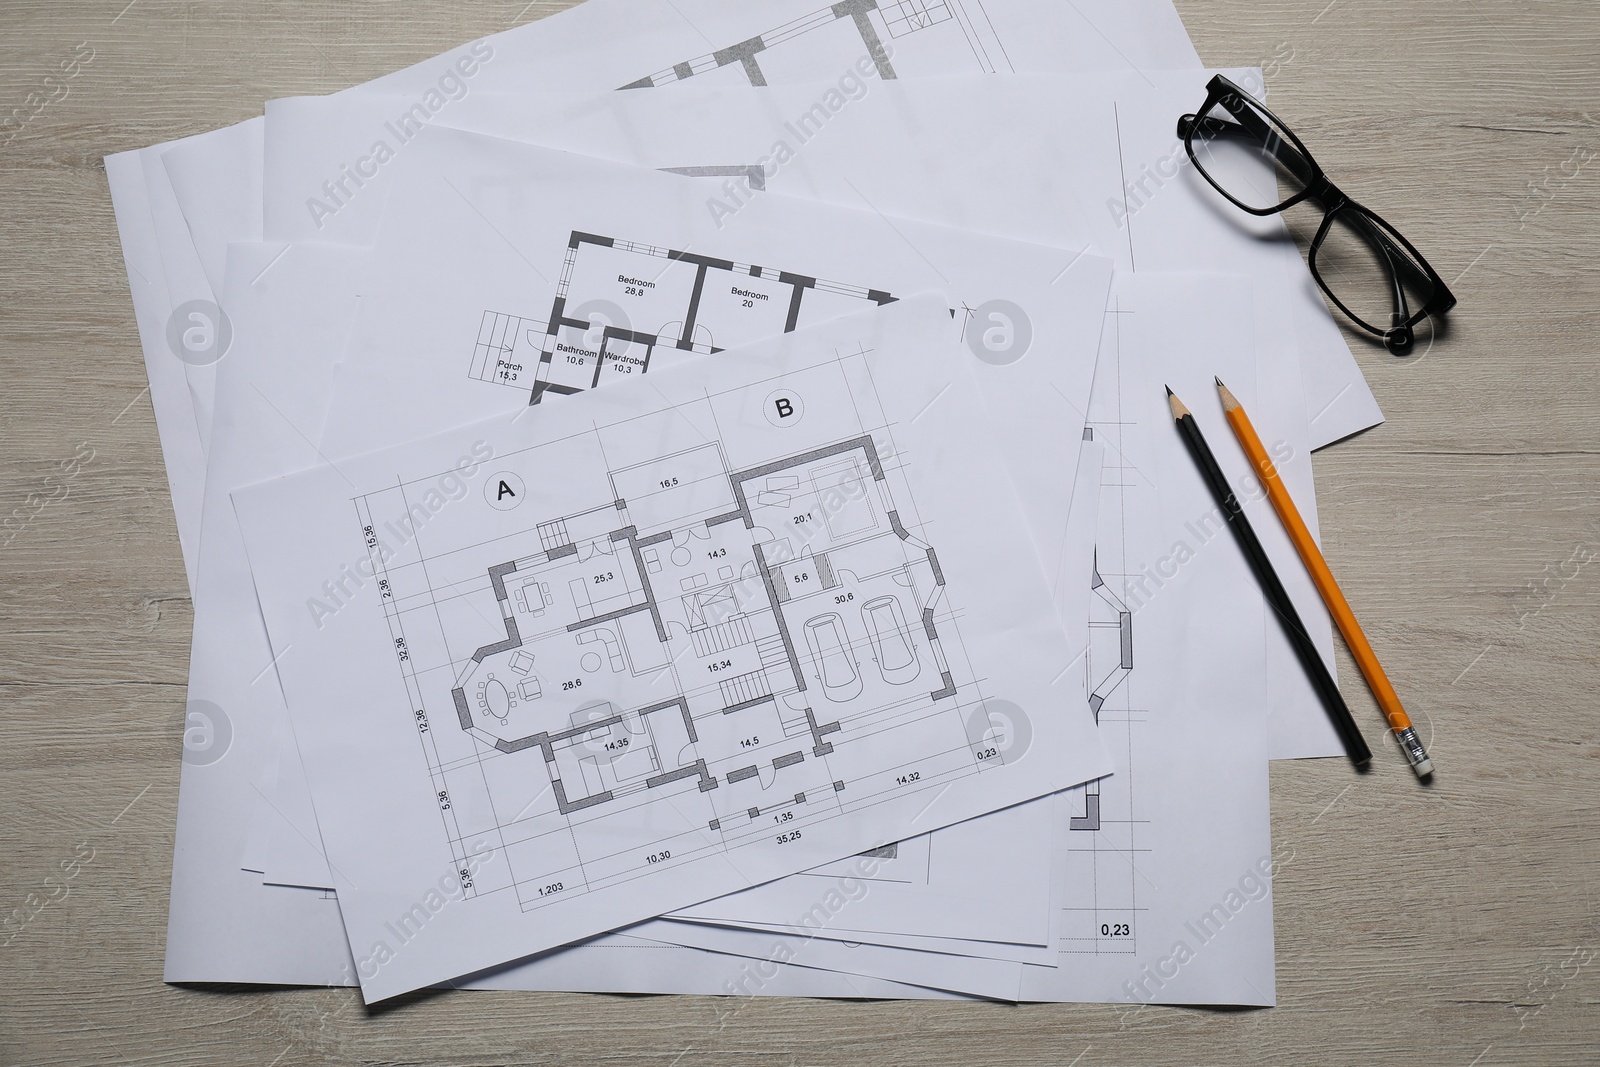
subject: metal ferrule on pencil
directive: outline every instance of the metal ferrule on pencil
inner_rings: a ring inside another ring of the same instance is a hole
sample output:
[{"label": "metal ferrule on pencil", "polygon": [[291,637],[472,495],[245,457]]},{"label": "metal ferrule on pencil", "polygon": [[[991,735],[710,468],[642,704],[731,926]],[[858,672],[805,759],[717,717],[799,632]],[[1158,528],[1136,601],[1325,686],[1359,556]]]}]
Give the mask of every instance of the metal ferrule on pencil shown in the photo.
[{"label": "metal ferrule on pencil", "polygon": [[1413,726],[1407,726],[1395,731],[1395,736],[1410,763],[1418,775],[1427,775],[1432,773],[1431,761]]}]

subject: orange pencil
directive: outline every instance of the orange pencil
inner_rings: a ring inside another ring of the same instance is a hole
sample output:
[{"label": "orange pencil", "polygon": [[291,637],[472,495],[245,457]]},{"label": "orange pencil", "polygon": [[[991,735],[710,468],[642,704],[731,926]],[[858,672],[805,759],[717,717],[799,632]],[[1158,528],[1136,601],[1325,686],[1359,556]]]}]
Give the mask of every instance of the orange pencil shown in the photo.
[{"label": "orange pencil", "polygon": [[1216,382],[1227,420],[1244,451],[1262,478],[1268,497],[1361,670],[1411,766],[1422,779],[1432,774],[1431,762],[1411,722],[1318,547],[1237,398],[1217,378]]}]

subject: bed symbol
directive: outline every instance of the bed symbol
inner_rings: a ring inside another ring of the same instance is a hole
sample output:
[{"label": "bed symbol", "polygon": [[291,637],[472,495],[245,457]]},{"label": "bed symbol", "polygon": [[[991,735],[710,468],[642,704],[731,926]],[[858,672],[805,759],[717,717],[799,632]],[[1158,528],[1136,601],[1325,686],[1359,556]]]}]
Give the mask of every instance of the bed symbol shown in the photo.
[{"label": "bed symbol", "polygon": [[825,696],[832,701],[844,701],[852,699],[861,693],[863,686],[856,663],[845,637],[842,618],[836,613],[829,612],[812,618],[804,624],[807,644],[813,658],[818,664]]},{"label": "bed symbol", "polygon": [[861,609],[862,618],[870,640],[874,656],[883,679],[890,684],[903,684],[916,678],[920,671],[920,664],[896,596],[886,595],[867,602]]}]

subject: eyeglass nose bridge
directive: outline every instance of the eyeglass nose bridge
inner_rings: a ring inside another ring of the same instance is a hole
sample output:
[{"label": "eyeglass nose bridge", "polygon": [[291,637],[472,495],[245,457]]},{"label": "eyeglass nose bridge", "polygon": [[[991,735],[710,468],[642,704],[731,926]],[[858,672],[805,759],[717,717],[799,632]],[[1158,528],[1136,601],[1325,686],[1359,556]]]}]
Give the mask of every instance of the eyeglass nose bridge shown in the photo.
[{"label": "eyeglass nose bridge", "polygon": [[1302,199],[1309,200],[1321,206],[1327,214],[1331,214],[1349,205],[1352,201],[1324,174],[1319,174],[1303,193]]}]

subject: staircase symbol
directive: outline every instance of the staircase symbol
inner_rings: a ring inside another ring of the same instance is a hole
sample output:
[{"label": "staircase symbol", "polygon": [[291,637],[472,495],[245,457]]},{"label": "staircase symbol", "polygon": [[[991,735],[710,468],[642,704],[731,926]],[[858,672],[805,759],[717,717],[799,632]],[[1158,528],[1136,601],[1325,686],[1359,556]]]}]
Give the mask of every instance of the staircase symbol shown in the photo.
[{"label": "staircase symbol", "polygon": [[756,642],[756,649],[761,665],[765,668],[788,664],[788,656],[781,635],[773,634],[762,638]]},{"label": "staircase symbol", "polygon": [[720,682],[719,687],[723,707],[730,707],[772,694],[765,671],[759,670]]},{"label": "staircase symbol", "polygon": [[722,623],[691,631],[692,642],[697,656],[706,657],[740,645],[748,644],[754,639],[746,617],[741,615]]}]

